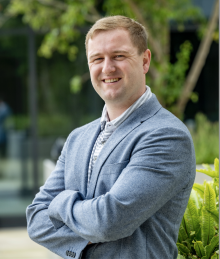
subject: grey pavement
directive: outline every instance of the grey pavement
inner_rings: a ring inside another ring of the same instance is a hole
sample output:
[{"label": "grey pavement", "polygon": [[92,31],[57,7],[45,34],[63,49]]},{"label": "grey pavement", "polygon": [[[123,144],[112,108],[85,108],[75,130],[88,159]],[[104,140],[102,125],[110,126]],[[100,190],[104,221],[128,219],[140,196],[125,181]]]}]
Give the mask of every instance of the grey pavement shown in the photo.
[{"label": "grey pavement", "polygon": [[15,228],[11,229],[0,229],[0,258],[3,259],[57,259],[62,258],[55,255],[49,251],[45,248],[33,242],[28,236],[26,228]]}]

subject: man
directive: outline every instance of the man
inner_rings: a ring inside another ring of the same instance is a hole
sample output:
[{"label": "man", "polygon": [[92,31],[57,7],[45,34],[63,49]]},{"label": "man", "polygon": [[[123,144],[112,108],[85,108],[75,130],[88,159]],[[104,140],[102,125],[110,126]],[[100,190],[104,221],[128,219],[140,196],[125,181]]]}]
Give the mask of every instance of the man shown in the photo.
[{"label": "man", "polygon": [[151,57],[150,51],[147,47],[147,36],[143,26],[131,19],[121,16],[112,16],[97,21],[89,31],[86,38],[86,48],[92,84],[105,103],[101,119],[96,120],[75,130],[69,135],[55,169],[27,210],[28,231],[31,238],[38,243],[64,258],[105,259],[172,259],[176,259],[178,253],[176,245],[179,226],[187,204],[195,176],[195,158],[193,145],[191,137],[185,125],[169,112],[161,107],[155,95],[151,93],[150,87],[145,86],[145,75],[148,71]]}]

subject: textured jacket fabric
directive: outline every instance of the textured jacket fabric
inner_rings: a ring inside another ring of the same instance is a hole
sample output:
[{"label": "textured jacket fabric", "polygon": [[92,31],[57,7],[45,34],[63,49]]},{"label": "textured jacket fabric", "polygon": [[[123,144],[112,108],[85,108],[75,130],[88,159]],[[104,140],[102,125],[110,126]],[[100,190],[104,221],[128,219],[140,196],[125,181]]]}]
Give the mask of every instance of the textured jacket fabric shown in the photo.
[{"label": "textured jacket fabric", "polygon": [[89,161],[93,146],[100,131],[100,119],[74,130],[69,136],[67,140],[54,170],[27,210],[28,233],[33,240],[66,259],[72,257],[79,259],[82,251],[90,241],[98,244],[93,246],[93,251],[89,259],[176,259],[178,252],[176,245],[180,223],[187,204],[195,176],[195,157],[193,144],[190,134],[184,124],[160,105],[154,94],[149,100],[136,110],[117,128],[103,148],[94,166],[88,189],[87,184]]}]

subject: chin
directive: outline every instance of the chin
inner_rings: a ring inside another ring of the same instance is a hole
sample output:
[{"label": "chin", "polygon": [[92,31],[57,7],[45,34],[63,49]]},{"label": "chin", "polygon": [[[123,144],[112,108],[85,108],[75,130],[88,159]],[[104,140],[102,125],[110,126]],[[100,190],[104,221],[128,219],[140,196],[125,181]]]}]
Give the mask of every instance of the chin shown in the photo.
[{"label": "chin", "polygon": [[122,89],[111,89],[111,90],[104,93],[105,98],[108,99],[117,99],[124,95]]},{"label": "chin", "polygon": [[107,94],[102,98],[107,101],[112,101],[120,99],[120,95],[117,93],[110,93],[112,94]]}]

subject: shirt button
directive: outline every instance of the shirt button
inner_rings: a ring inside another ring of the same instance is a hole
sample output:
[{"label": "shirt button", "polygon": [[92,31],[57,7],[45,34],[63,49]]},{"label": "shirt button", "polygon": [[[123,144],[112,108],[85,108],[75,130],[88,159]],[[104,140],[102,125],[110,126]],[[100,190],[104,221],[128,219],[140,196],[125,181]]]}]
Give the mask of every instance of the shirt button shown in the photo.
[{"label": "shirt button", "polygon": [[104,145],[105,143],[105,141],[102,141],[101,144]]},{"label": "shirt button", "polygon": [[95,155],[93,159],[95,162],[97,159],[97,157]]}]

